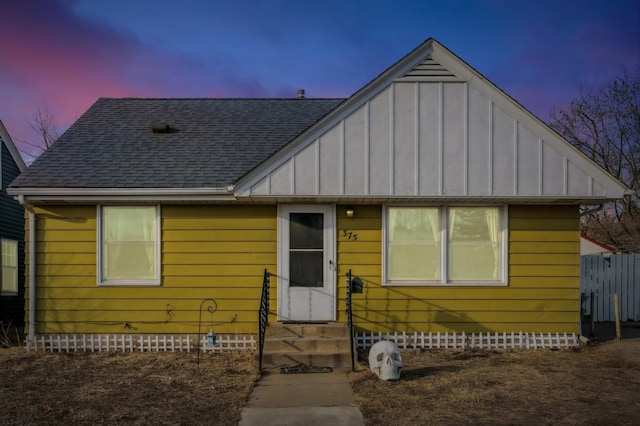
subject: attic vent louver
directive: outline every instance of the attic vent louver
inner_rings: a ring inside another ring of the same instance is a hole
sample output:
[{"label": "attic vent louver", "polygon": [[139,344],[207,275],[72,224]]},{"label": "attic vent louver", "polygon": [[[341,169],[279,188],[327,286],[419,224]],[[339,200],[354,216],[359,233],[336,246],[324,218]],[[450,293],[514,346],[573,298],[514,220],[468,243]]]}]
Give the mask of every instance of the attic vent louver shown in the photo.
[{"label": "attic vent louver", "polygon": [[170,132],[170,128],[169,124],[163,123],[157,123],[152,125],[152,132],[155,133],[168,133]]}]

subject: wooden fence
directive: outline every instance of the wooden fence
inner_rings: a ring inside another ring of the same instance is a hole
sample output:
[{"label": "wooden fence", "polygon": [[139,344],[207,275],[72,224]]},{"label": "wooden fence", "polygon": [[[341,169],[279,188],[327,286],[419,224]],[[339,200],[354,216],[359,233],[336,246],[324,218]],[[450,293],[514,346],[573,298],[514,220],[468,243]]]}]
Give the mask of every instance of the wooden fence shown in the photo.
[{"label": "wooden fence", "polygon": [[609,256],[601,255],[589,255],[581,257],[580,285],[582,305],[582,314],[587,315],[593,315],[594,322],[606,322],[615,321],[614,294],[618,295],[621,321],[640,321],[640,254],[614,254]]}]

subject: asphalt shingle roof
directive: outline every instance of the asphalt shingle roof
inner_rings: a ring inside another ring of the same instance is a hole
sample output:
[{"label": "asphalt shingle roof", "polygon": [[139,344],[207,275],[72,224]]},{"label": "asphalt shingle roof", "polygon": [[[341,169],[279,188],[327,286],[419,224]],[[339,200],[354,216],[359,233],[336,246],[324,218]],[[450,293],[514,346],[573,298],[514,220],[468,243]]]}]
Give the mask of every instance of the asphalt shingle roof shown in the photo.
[{"label": "asphalt shingle roof", "polygon": [[[84,188],[223,188],[235,182],[340,104],[344,99],[124,99],[101,98],[22,174],[12,183],[11,187]],[[170,133],[152,133],[152,126],[158,123],[170,124]]]}]

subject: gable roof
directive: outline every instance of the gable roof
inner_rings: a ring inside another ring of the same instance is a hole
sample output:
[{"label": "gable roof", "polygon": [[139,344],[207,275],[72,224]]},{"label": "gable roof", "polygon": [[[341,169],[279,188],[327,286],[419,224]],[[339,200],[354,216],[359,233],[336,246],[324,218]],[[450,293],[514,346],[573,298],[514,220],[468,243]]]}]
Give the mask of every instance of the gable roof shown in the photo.
[{"label": "gable roof", "polygon": [[[622,197],[626,188],[505,93],[435,40],[430,38],[345,101],[341,99],[100,99],[45,153],[9,187],[9,193],[44,200],[97,200],[135,197],[139,200],[243,200],[247,201],[314,200],[355,202],[420,201],[442,202],[597,203]],[[154,134],[150,129],[156,123],[169,124],[171,132]]]},{"label": "gable roof", "polygon": [[[11,193],[88,194],[100,194],[116,192],[132,194],[142,192],[135,189],[145,189],[149,194],[181,191],[186,194],[192,188],[204,193],[227,193],[227,187],[341,103],[343,99],[125,99],[101,98],[84,114],[44,153],[11,184]],[[169,125],[168,133],[154,133],[152,128],[160,122]]]},{"label": "gable roof", "polygon": [[239,181],[235,187],[237,196],[255,200],[288,197],[303,199],[310,196],[327,200],[425,201],[442,202],[530,202],[586,204],[621,198],[627,190],[624,186],[500,89],[434,39],[428,39],[309,129]]},{"label": "gable roof", "polygon": [[21,173],[22,172],[27,169],[26,165],[15,145],[8,132],[0,120],[0,143],[4,144],[11,156],[13,160],[16,164]]}]

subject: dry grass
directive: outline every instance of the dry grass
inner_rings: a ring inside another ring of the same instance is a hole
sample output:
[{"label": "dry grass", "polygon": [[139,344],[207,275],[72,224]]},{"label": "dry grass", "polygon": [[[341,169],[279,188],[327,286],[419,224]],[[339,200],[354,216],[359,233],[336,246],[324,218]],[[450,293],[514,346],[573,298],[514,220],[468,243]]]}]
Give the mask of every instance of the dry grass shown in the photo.
[{"label": "dry grass", "polygon": [[389,424],[398,425],[433,424],[617,424],[640,424],[640,341],[636,340],[561,351],[527,351],[499,352],[495,351],[437,352],[415,351],[403,353],[404,367],[400,382],[383,382],[370,372],[365,364],[360,365],[359,372],[349,375],[367,425]]},{"label": "dry grass", "polygon": [[114,352],[69,354],[34,352],[27,353],[24,348],[0,349],[0,425],[76,424],[110,425],[119,424],[199,424],[236,425],[240,418],[240,413],[257,378],[251,352],[240,352],[217,354],[201,354],[199,367],[195,353],[118,353]]},{"label": "dry grass", "polygon": [[[484,351],[446,352],[407,351],[403,353],[405,367],[400,382],[383,382],[372,374],[364,362],[349,376],[367,425],[466,424],[640,424],[640,340],[629,340],[618,344],[610,343],[572,350],[552,351],[518,351],[508,352]],[[78,354],[27,352],[22,348],[0,349],[0,425],[79,424],[185,424],[236,425],[257,377],[251,352],[204,354],[198,367],[195,353],[115,353]]]}]

